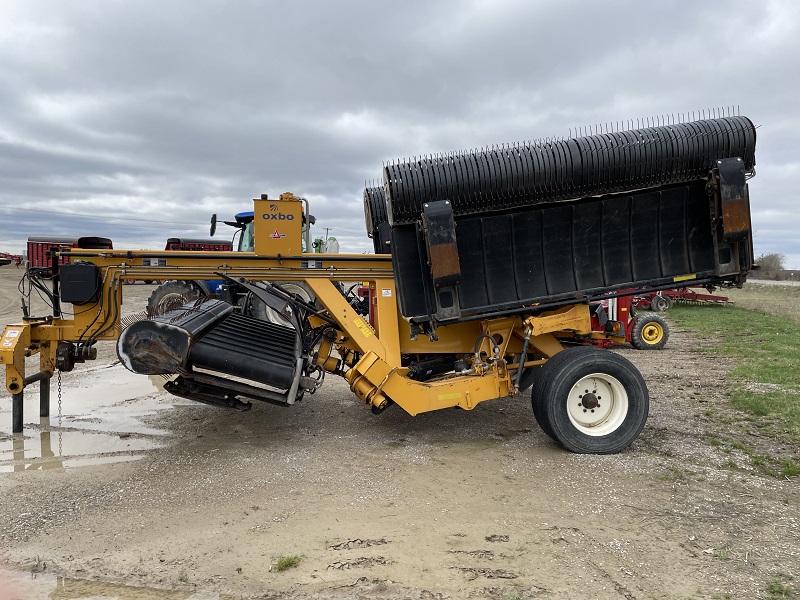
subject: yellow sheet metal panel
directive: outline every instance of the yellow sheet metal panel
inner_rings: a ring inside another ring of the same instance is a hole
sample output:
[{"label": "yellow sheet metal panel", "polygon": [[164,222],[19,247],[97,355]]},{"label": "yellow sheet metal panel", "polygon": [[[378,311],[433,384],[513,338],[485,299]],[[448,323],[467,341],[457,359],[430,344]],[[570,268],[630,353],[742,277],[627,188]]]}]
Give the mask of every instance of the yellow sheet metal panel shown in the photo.
[{"label": "yellow sheet metal panel", "polygon": [[583,304],[578,304],[561,308],[528,318],[526,321],[526,326],[531,328],[534,335],[558,331],[567,330],[582,334],[588,334],[592,331],[591,326],[591,316],[587,305]]},{"label": "yellow sheet metal panel", "polygon": [[407,377],[408,369],[400,368],[393,368],[373,352],[369,352],[345,375],[352,391],[363,401],[380,407],[385,398],[393,401],[411,415],[443,408],[458,406],[465,409],[471,409],[481,402],[510,395],[512,385],[508,370],[497,365],[483,374],[448,378],[444,380],[429,382],[416,381]]},{"label": "yellow sheet metal panel", "polygon": [[25,374],[25,359],[26,351],[31,344],[30,325],[8,325],[5,329],[0,340],[0,364],[6,365],[6,387],[9,393],[15,394],[22,391]]},{"label": "yellow sheet metal panel", "polygon": [[290,194],[282,194],[280,200],[270,200],[258,199],[254,200],[254,250],[257,255],[279,255],[296,256],[302,254],[302,228],[303,206],[301,201]]},{"label": "yellow sheet metal panel", "polygon": [[332,281],[325,279],[308,279],[306,283],[317,299],[326,309],[342,330],[352,341],[354,346],[364,353],[371,351],[381,358],[399,366],[400,362],[399,348],[387,350],[371,326],[358,314],[334,285]]}]

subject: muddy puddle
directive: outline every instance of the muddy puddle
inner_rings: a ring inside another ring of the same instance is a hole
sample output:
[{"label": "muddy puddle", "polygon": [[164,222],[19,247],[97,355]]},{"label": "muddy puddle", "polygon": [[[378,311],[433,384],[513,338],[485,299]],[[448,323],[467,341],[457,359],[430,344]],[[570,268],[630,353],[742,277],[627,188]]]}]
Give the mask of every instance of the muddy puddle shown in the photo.
[{"label": "muddy puddle", "polygon": [[46,573],[25,573],[0,569],[0,599],[5,600],[233,600],[233,596],[221,595],[215,592],[205,591],[174,591],[124,585],[95,581],[65,578]]},{"label": "muddy puddle", "polygon": [[142,457],[145,452],[163,446],[168,432],[146,425],[142,419],[161,410],[172,408],[171,397],[163,392],[163,378],[136,375],[127,371],[120,365],[85,370],[79,387],[74,385],[62,386],[62,401],[59,409],[56,381],[51,382],[51,404],[50,417],[39,417],[38,385],[31,386],[26,392],[24,410],[24,431],[20,434],[11,434],[11,399],[6,396],[0,397],[0,472],[8,472],[41,469],[66,468],[134,460]]}]

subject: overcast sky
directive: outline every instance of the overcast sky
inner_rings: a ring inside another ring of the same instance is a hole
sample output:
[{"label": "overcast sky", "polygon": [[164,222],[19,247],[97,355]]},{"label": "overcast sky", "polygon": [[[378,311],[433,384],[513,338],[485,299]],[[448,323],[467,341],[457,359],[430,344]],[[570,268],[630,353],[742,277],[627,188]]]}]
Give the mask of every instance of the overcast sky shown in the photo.
[{"label": "overcast sky", "polygon": [[[0,0],[0,251],[21,252],[28,235],[99,235],[112,238],[116,248],[160,248],[168,236],[207,237],[210,213],[226,217],[251,208],[254,196],[290,191],[308,198],[318,222],[312,235],[336,235],[343,251],[359,252],[372,248],[364,227],[362,193],[365,182],[380,179],[383,162],[418,155],[568,134],[581,126],[733,106],[758,125],[757,175],[750,183],[756,254],[778,252],[787,256],[787,267],[800,268],[800,213],[796,191],[800,174],[800,4],[793,2],[629,2],[502,0],[470,1],[300,1]],[[224,226],[218,237],[233,233]]]}]

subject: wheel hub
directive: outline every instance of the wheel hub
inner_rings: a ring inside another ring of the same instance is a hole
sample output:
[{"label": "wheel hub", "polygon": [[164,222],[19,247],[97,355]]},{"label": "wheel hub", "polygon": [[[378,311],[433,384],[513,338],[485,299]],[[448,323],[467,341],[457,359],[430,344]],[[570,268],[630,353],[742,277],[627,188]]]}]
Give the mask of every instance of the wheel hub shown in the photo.
[{"label": "wheel hub", "polygon": [[597,397],[594,393],[590,392],[585,394],[581,398],[581,405],[586,409],[594,409],[599,407],[599,402]]},{"label": "wheel hub", "polygon": [[623,386],[617,379],[610,375],[602,373],[595,373],[581,379],[575,383],[569,394],[567,402],[567,413],[571,422],[578,430],[587,435],[596,436],[606,435],[616,430],[624,422],[628,407],[628,398]]},{"label": "wheel hub", "polygon": [[654,343],[659,341],[661,337],[661,331],[659,326],[653,324],[649,324],[642,330],[642,336],[647,342]]}]

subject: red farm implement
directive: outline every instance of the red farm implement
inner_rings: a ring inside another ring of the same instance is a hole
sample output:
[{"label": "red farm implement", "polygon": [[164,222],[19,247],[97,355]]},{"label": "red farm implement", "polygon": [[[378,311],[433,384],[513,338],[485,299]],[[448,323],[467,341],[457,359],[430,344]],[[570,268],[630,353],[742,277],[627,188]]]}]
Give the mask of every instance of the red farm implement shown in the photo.
[{"label": "red farm implement", "polygon": [[[49,268],[53,266],[53,257],[56,252],[63,252],[75,249],[113,249],[112,240],[102,237],[89,236],[83,237],[57,237],[29,236],[27,243],[27,251],[29,266],[36,268]],[[70,261],[65,255],[57,258],[58,264],[64,264]]]},{"label": "red farm implement", "polygon": [[696,287],[689,287],[651,292],[636,295],[633,302],[635,307],[658,312],[662,312],[668,310],[675,302],[690,303],[708,303],[727,304],[731,303],[728,297],[719,295],[713,294],[716,288],[712,286],[706,287],[694,286]]},{"label": "red farm implement", "polygon": [[9,265],[13,262],[18,268],[22,261],[22,257],[14,254],[0,252],[0,266],[4,266]]},{"label": "red farm implement", "polygon": [[[165,251],[197,251],[210,252],[217,251],[224,252],[233,250],[232,242],[213,239],[201,239],[172,237],[167,239],[165,247]],[[167,280],[145,280],[145,283],[151,284],[156,281],[163,284]],[[125,284],[134,284],[137,279],[124,279]]]}]

